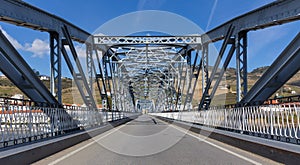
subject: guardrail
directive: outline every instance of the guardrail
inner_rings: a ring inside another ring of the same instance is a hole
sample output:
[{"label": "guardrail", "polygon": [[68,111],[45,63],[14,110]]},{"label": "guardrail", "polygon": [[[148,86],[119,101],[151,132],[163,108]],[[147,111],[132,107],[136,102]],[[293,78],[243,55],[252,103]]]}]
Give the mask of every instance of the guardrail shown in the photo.
[{"label": "guardrail", "polygon": [[201,111],[179,112],[153,113],[151,114],[153,115],[173,119],[184,121],[227,130],[256,136],[263,137],[280,141],[285,141],[287,142],[300,144],[300,102],[294,103],[287,103],[275,105],[251,106],[247,107],[227,108],[211,108],[208,110]]},{"label": "guardrail", "polygon": [[107,111],[103,109],[91,109],[87,107],[69,106],[64,106],[63,108],[59,108],[39,106],[29,104],[29,102],[22,102],[19,100],[11,101],[7,101],[0,103],[0,148],[18,144],[23,143],[34,141],[42,139],[56,136],[70,132],[78,130],[82,130],[91,128],[99,126],[107,123],[113,121],[121,119],[132,116],[134,114],[130,112],[111,111]]}]

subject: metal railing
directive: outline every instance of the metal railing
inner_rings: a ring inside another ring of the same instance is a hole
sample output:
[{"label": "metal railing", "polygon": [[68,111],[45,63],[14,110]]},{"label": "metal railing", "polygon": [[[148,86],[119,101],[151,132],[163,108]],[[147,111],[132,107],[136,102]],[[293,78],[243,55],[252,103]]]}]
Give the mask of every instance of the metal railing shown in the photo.
[{"label": "metal railing", "polygon": [[211,127],[214,127],[231,131],[233,131],[245,134],[251,134],[257,136],[262,137],[294,143],[300,144],[300,105],[299,101],[294,103],[287,103],[274,105],[252,106],[247,107],[227,108],[211,108],[208,110],[201,111],[181,112],[153,113],[152,115],[173,119],[190,122]]},{"label": "metal railing", "polygon": [[31,102],[21,100],[17,100],[9,101],[6,100],[0,103],[0,148],[27,142],[29,142],[56,136],[78,130],[82,130],[91,128],[99,126],[108,123],[108,122],[117,120],[132,116],[135,113],[127,112],[112,111],[108,111],[101,109],[91,109],[87,107],[69,106],[65,106],[61,108],[49,107],[32,105]]}]

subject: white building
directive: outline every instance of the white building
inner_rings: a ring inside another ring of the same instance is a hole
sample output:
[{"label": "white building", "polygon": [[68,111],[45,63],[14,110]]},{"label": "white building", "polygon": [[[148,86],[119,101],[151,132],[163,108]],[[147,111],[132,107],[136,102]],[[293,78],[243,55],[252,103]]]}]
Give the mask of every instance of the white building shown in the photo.
[{"label": "white building", "polygon": [[50,77],[45,75],[41,75],[39,76],[40,80],[46,80],[46,81],[50,80]]}]

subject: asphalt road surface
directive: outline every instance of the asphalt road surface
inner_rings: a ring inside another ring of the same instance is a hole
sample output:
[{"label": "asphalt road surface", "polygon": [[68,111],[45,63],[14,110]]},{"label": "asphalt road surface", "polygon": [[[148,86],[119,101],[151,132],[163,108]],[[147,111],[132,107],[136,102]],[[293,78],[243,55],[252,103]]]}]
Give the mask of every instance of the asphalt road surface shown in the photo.
[{"label": "asphalt road surface", "polygon": [[128,164],[133,165],[161,165],[159,164],[168,165],[196,165],[207,164],[205,165],[232,164],[240,165],[249,164],[279,164],[268,159],[228,145],[192,132],[189,132],[185,129],[164,122],[160,120],[147,115],[143,115],[128,123],[115,128],[91,139],[78,144],[37,162],[33,164],[56,164],[81,165],[85,164],[114,165],[124,165]]}]

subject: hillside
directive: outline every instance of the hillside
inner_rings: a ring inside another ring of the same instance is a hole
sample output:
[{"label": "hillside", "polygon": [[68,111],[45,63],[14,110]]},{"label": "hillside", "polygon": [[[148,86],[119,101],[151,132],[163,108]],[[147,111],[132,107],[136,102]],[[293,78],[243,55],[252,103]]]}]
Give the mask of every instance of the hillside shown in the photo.
[{"label": "hillside", "polygon": [[[10,80],[4,77],[1,77],[0,80],[0,97],[11,97],[17,94],[22,94],[26,100],[28,97],[22,93],[22,91],[17,88]],[[62,79],[62,85],[63,93],[69,93],[65,91],[68,91],[72,86],[72,80],[70,79]],[[50,81],[48,80],[42,80],[42,81],[49,90],[50,88]],[[63,97],[63,100],[70,100],[70,96],[66,95],[67,96]]]},{"label": "hillside", "polygon": [[[236,96],[236,74],[234,68],[228,68],[225,74],[215,95],[215,98],[212,103],[213,105],[228,104],[234,104]],[[63,103],[70,104],[76,103],[77,104],[83,104],[79,94],[78,90],[75,90],[75,84],[73,84],[72,79],[68,79],[64,78],[66,79],[62,79],[62,83]],[[300,72],[296,73],[282,88],[277,91],[277,96],[288,96],[293,95],[300,94]],[[17,88],[14,85],[9,79],[2,77],[0,79],[0,97],[11,97],[16,94],[22,94],[22,92]],[[248,88],[250,89],[255,83],[263,74],[268,68],[268,66],[257,68],[252,71],[248,73]],[[193,106],[197,106],[202,96],[201,75],[200,76],[196,86],[194,95]],[[94,96],[97,100],[97,104],[101,104],[101,100],[99,92],[97,88],[96,84],[94,84]],[[48,89],[50,88],[50,81],[43,80],[43,82]],[[24,99],[27,99],[26,95]],[[213,81],[212,85],[215,83]],[[274,94],[272,97],[276,96]],[[187,88],[186,86],[185,92]]]}]

